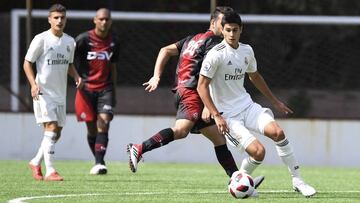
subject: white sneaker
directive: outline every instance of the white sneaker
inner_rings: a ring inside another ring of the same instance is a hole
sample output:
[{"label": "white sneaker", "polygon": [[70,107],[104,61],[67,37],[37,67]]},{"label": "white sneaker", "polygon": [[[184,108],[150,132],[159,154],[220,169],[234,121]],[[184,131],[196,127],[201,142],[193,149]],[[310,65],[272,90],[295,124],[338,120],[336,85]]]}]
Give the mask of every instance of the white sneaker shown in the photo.
[{"label": "white sneaker", "polygon": [[106,174],[107,172],[107,167],[104,165],[100,164],[96,164],[95,167],[94,165],[90,171],[90,174],[93,175],[97,175],[101,174],[99,175]]},{"label": "white sneaker", "polygon": [[311,186],[307,184],[302,180],[298,178],[293,178],[293,189],[297,192],[299,192],[306,197],[311,197],[315,195],[316,194],[316,190]]}]

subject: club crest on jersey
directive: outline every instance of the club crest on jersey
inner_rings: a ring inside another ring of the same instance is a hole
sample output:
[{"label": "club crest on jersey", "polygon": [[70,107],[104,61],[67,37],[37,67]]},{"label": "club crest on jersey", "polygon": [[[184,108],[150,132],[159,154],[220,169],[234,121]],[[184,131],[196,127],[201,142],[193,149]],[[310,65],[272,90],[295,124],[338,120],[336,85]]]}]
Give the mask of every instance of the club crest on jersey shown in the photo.
[{"label": "club crest on jersey", "polygon": [[249,64],[248,59],[249,58],[245,57],[245,64],[248,65]]},{"label": "club crest on jersey", "polygon": [[210,64],[205,64],[203,67],[203,68],[205,71],[209,71],[211,68]]},{"label": "club crest on jersey", "polygon": [[87,55],[87,60],[96,60],[94,59],[101,60],[108,60],[108,62],[111,58],[113,54],[113,52],[108,53],[107,51],[89,51]]},{"label": "club crest on jersey", "polygon": [[66,49],[69,54],[70,51],[70,47],[71,46],[67,45]]}]

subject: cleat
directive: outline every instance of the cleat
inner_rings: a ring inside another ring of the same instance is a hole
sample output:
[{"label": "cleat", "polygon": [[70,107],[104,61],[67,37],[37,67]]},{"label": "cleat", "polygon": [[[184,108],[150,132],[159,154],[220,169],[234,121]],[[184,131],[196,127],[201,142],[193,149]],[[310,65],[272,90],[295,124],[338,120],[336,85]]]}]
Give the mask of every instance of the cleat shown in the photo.
[{"label": "cleat", "polygon": [[255,188],[253,192],[250,196],[250,197],[257,198],[259,197],[259,195],[256,189]]},{"label": "cleat", "polygon": [[45,176],[44,180],[47,181],[62,181],[64,180],[62,176],[60,176],[56,171],[52,173],[48,176]]},{"label": "cleat", "polygon": [[94,165],[90,171],[90,174],[93,175],[102,175],[107,174],[107,167],[104,165],[100,164],[96,164],[95,167]]},{"label": "cleat", "polygon": [[132,172],[135,173],[137,171],[137,167],[138,163],[142,158],[142,145],[135,144],[131,144],[131,143],[127,145],[127,151],[129,154],[129,166]]},{"label": "cleat", "polygon": [[316,194],[316,190],[311,186],[307,184],[302,180],[300,179],[295,179],[297,180],[293,180],[293,187],[294,191],[301,193],[304,196],[308,198],[314,196]]},{"label": "cleat", "polygon": [[254,180],[254,188],[257,189],[261,184],[263,182],[265,178],[264,176],[260,176],[256,177],[252,180]]},{"label": "cleat", "polygon": [[29,166],[32,171],[32,174],[34,179],[39,181],[42,180],[43,180],[43,175],[41,169],[41,165],[37,166],[30,163],[29,162]]}]

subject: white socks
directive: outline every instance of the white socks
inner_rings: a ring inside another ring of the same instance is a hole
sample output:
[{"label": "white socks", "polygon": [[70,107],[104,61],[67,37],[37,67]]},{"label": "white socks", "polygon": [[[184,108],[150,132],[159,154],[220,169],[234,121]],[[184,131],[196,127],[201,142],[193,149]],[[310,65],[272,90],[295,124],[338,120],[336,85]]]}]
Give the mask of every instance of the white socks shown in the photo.
[{"label": "white socks", "polygon": [[53,160],[55,145],[55,140],[56,134],[55,132],[45,131],[44,134],[44,136],[41,147],[43,151],[45,165],[46,167],[46,175],[44,176],[48,176],[52,173],[55,172],[52,161]]},{"label": "white socks", "polygon": [[244,158],[241,164],[241,169],[240,167],[239,171],[244,172],[250,175],[251,175],[254,170],[263,162],[261,161],[257,161],[251,157],[246,157],[248,158]]},{"label": "white socks", "polygon": [[36,155],[35,156],[30,162],[32,165],[37,166],[41,165],[41,163],[43,159],[43,151],[42,147],[44,140],[43,140],[40,146]]},{"label": "white socks", "polygon": [[291,146],[290,146],[289,142],[285,137],[285,139],[278,142],[275,142],[276,146],[276,149],[279,156],[282,160],[284,164],[288,166],[288,169],[293,179],[295,177],[297,178],[301,178],[300,176],[299,165],[296,159]]}]

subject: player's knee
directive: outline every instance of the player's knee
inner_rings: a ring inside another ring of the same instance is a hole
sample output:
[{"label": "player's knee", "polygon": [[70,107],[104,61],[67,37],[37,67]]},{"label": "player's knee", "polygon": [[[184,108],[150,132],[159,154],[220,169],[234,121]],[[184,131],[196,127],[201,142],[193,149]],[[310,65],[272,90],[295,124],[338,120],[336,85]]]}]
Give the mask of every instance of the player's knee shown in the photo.
[{"label": "player's knee", "polygon": [[97,131],[100,132],[107,132],[108,130],[110,121],[105,120],[101,119],[100,118],[97,122]]},{"label": "player's knee", "polygon": [[189,133],[189,131],[185,129],[173,128],[174,134],[174,138],[177,139],[181,139],[186,138]]},{"label": "player's knee", "polygon": [[257,161],[263,161],[266,153],[265,147],[262,145],[258,145],[255,153],[253,156],[253,158]]},{"label": "player's knee", "polygon": [[276,127],[272,129],[272,130],[265,133],[266,135],[267,136],[272,139],[272,140],[276,142],[284,139],[285,137],[285,135],[283,129],[280,128],[280,127]]}]

